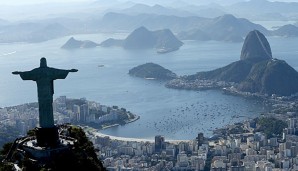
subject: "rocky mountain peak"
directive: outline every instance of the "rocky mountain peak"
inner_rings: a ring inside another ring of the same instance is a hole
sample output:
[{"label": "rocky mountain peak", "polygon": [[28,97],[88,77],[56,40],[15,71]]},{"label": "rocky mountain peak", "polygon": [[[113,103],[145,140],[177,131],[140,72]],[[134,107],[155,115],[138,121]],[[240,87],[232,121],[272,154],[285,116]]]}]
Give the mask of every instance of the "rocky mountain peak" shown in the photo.
[{"label": "rocky mountain peak", "polygon": [[249,32],[245,39],[244,43],[242,48],[241,55],[240,59],[242,60],[254,58],[265,59],[270,59],[272,58],[272,54],[270,45],[266,38],[262,33],[257,30],[252,30],[254,31]]}]

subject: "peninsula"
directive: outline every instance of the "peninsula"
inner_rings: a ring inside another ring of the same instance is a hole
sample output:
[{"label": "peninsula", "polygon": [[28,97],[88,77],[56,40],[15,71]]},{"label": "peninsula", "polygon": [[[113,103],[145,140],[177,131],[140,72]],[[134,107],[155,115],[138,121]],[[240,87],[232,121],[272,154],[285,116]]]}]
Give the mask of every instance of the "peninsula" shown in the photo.
[{"label": "peninsula", "polygon": [[228,91],[238,94],[247,94],[264,96],[268,95],[289,96],[298,92],[298,75],[297,71],[287,64],[285,61],[273,58],[270,46],[265,36],[257,30],[253,30],[246,37],[242,48],[240,60],[232,63],[224,67],[205,72],[199,72],[193,75],[183,76],[172,80],[167,83],[166,87],[172,88],[198,90],[204,89],[223,88]]},{"label": "peninsula", "polygon": [[61,113],[65,113],[67,111],[72,111],[72,114],[70,114],[70,122],[74,124],[90,126],[97,129],[105,129],[113,126],[124,125],[128,123],[134,122],[140,118],[139,116],[132,113],[125,108],[121,108],[115,105],[113,106],[109,106],[103,105],[97,102],[92,101],[88,101],[84,98],[78,99],[73,99],[67,98],[64,96],[57,98],[54,103],[60,105],[62,102],[62,106],[65,106],[65,108],[57,108],[57,112]]},{"label": "peninsula", "polygon": [[[141,117],[137,115],[124,108],[121,108],[115,105],[111,106],[104,105],[98,102],[86,100],[85,98],[76,99],[68,98],[65,96],[61,96],[53,101],[53,112],[55,120],[54,121],[55,124],[62,125],[66,123],[70,123],[74,125],[82,125],[91,127],[97,129],[105,129],[114,126],[122,125],[130,123],[137,120]],[[5,143],[13,141],[17,138],[26,135],[29,130],[33,129],[37,126],[39,118],[38,117],[38,102],[28,103],[9,107],[5,107],[0,110],[0,113],[3,118],[8,118],[13,114],[15,114],[15,117],[8,119],[0,125],[0,149]]]}]

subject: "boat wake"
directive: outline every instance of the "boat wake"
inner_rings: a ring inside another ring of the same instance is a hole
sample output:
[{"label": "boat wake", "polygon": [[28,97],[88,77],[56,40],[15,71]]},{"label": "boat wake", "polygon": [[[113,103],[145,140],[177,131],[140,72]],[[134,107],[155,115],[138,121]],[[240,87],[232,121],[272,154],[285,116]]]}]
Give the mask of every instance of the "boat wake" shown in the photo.
[{"label": "boat wake", "polygon": [[0,56],[6,56],[16,53],[16,51],[12,51],[14,52],[2,53]]}]

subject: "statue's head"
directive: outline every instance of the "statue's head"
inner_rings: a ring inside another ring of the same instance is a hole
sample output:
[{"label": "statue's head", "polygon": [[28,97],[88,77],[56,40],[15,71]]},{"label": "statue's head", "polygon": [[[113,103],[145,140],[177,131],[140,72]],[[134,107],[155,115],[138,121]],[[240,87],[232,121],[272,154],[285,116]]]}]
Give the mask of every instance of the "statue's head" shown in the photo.
[{"label": "statue's head", "polygon": [[45,68],[43,67],[47,67],[47,63],[46,58],[44,58],[44,57],[40,59],[40,67]]}]

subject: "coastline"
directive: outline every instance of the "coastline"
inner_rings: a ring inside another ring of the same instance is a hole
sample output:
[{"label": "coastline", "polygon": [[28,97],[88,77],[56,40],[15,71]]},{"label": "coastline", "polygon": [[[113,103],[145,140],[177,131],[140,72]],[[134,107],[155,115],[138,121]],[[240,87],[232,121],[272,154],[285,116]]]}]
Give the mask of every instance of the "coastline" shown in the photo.
[{"label": "coastline", "polygon": [[[210,80],[203,80],[203,82],[208,84],[200,84],[199,89],[198,87],[194,88],[185,88],[184,86],[180,87],[180,86],[171,87],[164,85],[168,88],[187,90],[199,90],[201,91],[213,89],[216,90],[221,90],[225,94],[233,96],[239,96],[244,98],[253,99],[260,101],[270,108],[266,113],[272,111],[272,106],[283,104],[287,104],[292,101],[293,97],[279,97],[275,95],[269,96],[258,93],[242,92],[234,88],[235,83],[220,81],[219,82]],[[101,129],[95,129],[90,133],[94,136],[103,137],[108,137],[113,140],[125,141],[134,142],[154,142],[154,137],[150,138],[134,138],[124,137],[109,135],[102,133],[101,130],[107,129],[113,127],[119,126],[121,124],[114,124],[105,126]],[[243,124],[248,121],[264,116],[264,114],[259,113],[259,116],[253,117],[255,118],[244,119],[238,122],[232,124],[224,125],[222,127],[211,129],[212,133],[211,137],[205,137],[210,140],[217,139],[225,135],[223,134],[218,134],[220,131],[227,132],[230,127],[234,127],[238,124]],[[187,140],[166,140],[167,142],[174,143],[187,142],[192,141],[192,138]],[[125,125],[130,123],[138,120],[141,116],[133,115],[135,116],[133,119],[125,121]],[[243,116],[235,115],[235,117],[241,117]],[[193,87],[196,84],[192,84]]]},{"label": "coastline", "polygon": [[[264,103],[272,105],[272,104],[276,104],[277,102],[272,100],[271,96],[265,96],[257,95],[250,93],[234,91],[232,91],[231,87],[219,86],[218,86],[218,84],[223,85],[231,85],[231,83],[227,83],[222,81],[214,85],[217,85],[216,87],[208,87],[200,88],[199,90],[201,91],[213,89],[216,90],[222,90],[224,94],[225,93],[234,96],[238,96],[246,98],[252,98],[256,100],[260,100],[264,101]],[[110,139],[115,140],[123,141],[138,142],[154,142],[154,137],[150,138],[133,138],[116,136],[105,134],[100,131],[102,130],[114,127],[121,125],[122,124],[111,124],[113,125],[108,125],[100,129],[94,129],[91,134],[95,136],[102,137],[110,137]],[[205,137],[208,139],[213,139],[213,138],[218,136],[219,135],[215,132],[218,132],[218,130],[225,130],[229,127],[234,125],[248,121],[248,118],[244,119],[240,121],[232,124],[224,125],[218,128],[214,128],[209,130],[213,133],[210,137]],[[165,140],[168,142],[172,143],[176,143],[192,141],[194,139],[188,139],[186,140]],[[135,118],[124,122],[126,123],[124,124],[128,124],[132,122],[136,121],[141,117],[137,115],[133,115],[135,116]],[[258,116],[257,116],[253,118],[249,118],[249,120],[254,119],[260,117]],[[234,117],[242,117],[244,116],[236,115]],[[173,88],[176,89],[181,89],[186,90],[184,89],[186,88]],[[186,89],[187,90],[195,90],[193,89]],[[261,117],[261,112],[260,115]]]},{"label": "coastline", "polygon": [[[124,141],[133,142],[148,142],[153,143],[155,142],[154,137],[152,139],[146,138],[134,138],[122,137],[109,135],[101,133],[100,130],[95,129],[88,126],[85,126],[81,128],[83,128],[85,132],[94,136],[101,137],[103,138],[108,137],[112,140]],[[166,138],[165,142],[171,142],[169,143],[179,144],[181,142],[188,142],[192,140],[167,140]]]},{"label": "coastline", "polygon": [[134,115],[135,117],[133,119],[126,121],[126,124],[134,122],[138,120],[139,118],[140,120],[140,116],[138,115]]},{"label": "coastline", "polygon": [[[88,126],[80,126],[83,130],[89,134],[90,134],[97,137],[101,137],[103,138],[108,137],[112,140],[124,141],[135,142],[148,142],[153,143],[155,142],[154,137],[150,138],[134,138],[124,137],[114,136],[106,134],[105,134],[99,131],[106,129],[118,126],[120,126],[120,124],[112,124],[114,125],[109,125],[102,128],[103,129],[98,129]],[[173,140],[169,139],[164,141],[169,142],[174,144],[178,144],[181,142],[188,142],[192,140]],[[140,116],[136,115],[133,115],[136,117],[130,120],[124,122],[127,124],[137,121],[139,118],[140,120]]]},{"label": "coastline", "polygon": [[[210,80],[197,80],[189,82],[185,80],[181,79],[174,79],[166,83],[165,87],[173,89],[184,90],[196,91],[215,90],[221,90],[225,94],[233,96],[237,96],[258,101],[264,104],[267,109],[266,113],[258,113],[261,115],[251,118],[242,120],[236,123],[225,125],[219,128],[212,129],[213,135],[208,138],[211,140],[218,139],[225,136],[223,132],[228,132],[229,129],[236,126],[240,124],[244,125],[245,123],[258,118],[263,117],[271,117],[283,119],[279,113],[274,113],[274,110],[278,109],[282,106],[288,108],[289,108],[290,104],[294,102],[298,99],[298,95],[297,94],[289,96],[279,96],[274,94],[272,95],[239,91],[239,90],[235,88],[236,83],[230,82]],[[243,117],[239,115],[235,115],[235,117]]]},{"label": "coastline", "polygon": [[[126,123],[124,124],[128,124],[136,121],[141,118],[139,117],[141,116],[135,115],[133,115],[136,116],[132,119],[124,122]],[[102,127],[103,128],[99,130],[102,130],[114,127],[120,126],[120,124],[111,124],[113,125],[109,125]]]},{"label": "coastline", "polygon": [[238,96],[246,98],[250,98],[262,100],[266,102],[276,103],[285,100],[290,100],[293,98],[298,97],[298,95],[294,96],[280,96],[274,95],[270,96],[266,94],[257,93],[245,92],[237,90],[235,87],[238,83],[222,81],[208,80],[197,80],[190,82],[177,78],[179,79],[175,79],[171,80],[165,84],[166,89],[167,88],[181,90],[201,91],[208,90],[221,90],[225,93],[231,95]]}]

